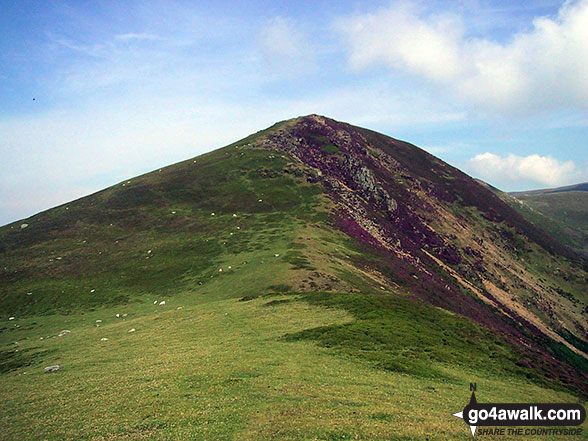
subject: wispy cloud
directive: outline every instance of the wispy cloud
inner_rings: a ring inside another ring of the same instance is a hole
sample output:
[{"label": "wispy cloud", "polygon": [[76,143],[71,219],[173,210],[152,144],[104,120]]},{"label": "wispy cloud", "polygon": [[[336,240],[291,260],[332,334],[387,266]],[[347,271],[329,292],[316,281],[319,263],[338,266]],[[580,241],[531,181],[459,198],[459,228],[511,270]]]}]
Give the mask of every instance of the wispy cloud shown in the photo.
[{"label": "wispy cloud", "polygon": [[115,39],[124,41],[137,40],[141,40],[154,41],[161,40],[162,38],[156,35],[145,33],[127,33],[123,34],[119,34],[115,36]]},{"label": "wispy cloud", "polygon": [[263,24],[258,34],[257,39],[260,50],[267,65],[271,71],[282,76],[295,76],[311,72],[316,66],[314,49],[301,25],[292,20],[278,16],[271,19]]}]

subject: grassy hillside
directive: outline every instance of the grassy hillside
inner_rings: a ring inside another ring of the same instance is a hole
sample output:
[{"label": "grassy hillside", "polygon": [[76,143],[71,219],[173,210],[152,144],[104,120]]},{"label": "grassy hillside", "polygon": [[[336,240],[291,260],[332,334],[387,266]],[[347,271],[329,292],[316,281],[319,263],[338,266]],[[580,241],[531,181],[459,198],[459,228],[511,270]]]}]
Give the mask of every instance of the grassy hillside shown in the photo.
[{"label": "grassy hillside", "polygon": [[[320,347],[307,338],[312,329],[354,327],[354,317],[342,309],[317,305],[315,297],[305,300],[296,296],[260,296],[250,301],[216,300],[187,293],[178,295],[161,307],[148,303],[133,303],[117,308],[103,308],[81,315],[55,315],[19,320],[20,328],[10,333],[21,351],[41,347],[46,353],[32,364],[2,375],[0,422],[5,440],[29,440],[188,439],[199,440],[318,439],[331,440],[362,439],[379,440],[428,439],[432,440],[465,439],[468,429],[462,421],[451,416],[467,403],[469,382],[477,381],[478,395],[486,401],[539,402],[576,400],[574,396],[530,384],[526,379],[497,371],[501,364],[499,357],[488,370],[481,359],[487,345],[496,346],[475,327],[469,335],[470,323],[438,309],[421,305],[416,308],[430,320],[428,327],[438,333],[457,329],[472,342],[461,348],[452,334],[444,348],[429,339],[426,331],[408,336],[386,336],[386,342],[396,353],[393,361],[421,359],[428,353],[433,353],[424,371],[407,373],[365,356],[358,359],[346,349],[331,345],[332,332],[322,338]],[[410,329],[423,324],[401,311],[393,320],[399,328]],[[59,362],[63,369],[53,374],[42,374],[42,366]],[[378,344],[365,341],[353,345],[352,351],[365,351],[359,345]],[[508,350],[499,347],[498,357],[508,356]],[[229,276],[239,290],[239,276]],[[56,337],[64,327],[72,333]],[[115,313],[128,313],[128,317],[116,319]],[[480,360],[470,364],[469,354]]]},{"label": "grassy hillside", "polygon": [[[285,122],[217,151],[125,181],[103,191],[0,228],[0,421],[4,439],[89,439],[327,439],[461,439],[469,433],[463,422],[450,416],[467,403],[469,382],[477,382],[482,401],[576,401],[584,396],[588,368],[582,311],[587,302],[586,274],[561,245],[541,233],[498,199],[476,201],[486,190],[465,175],[415,147],[367,131],[313,116]],[[43,367],[60,364],[59,371],[45,375]]]},{"label": "grassy hillside", "polygon": [[[16,315],[72,311],[108,304],[123,303],[138,296],[153,294],[163,298],[184,289],[205,286],[223,276],[218,270],[232,263],[232,271],[251,273],[263,272],[262,256],[269,257],[288,246],[295,238],[291,232],[295,223],[310,222],[320,214],[320,189],[281,172],[287,162],[264,151],[249,151],[245,154],[233,145],[204,156],[127,181],[96,194],[0,229],[1,256],[0,261],[0,299],[4,315]],[[272,176],[262,180],[264,174]]]},{"label": "grassy hillside", "polygon": [[586,188],[587,184],[580,184],[576,186],[565,187],[558,189],[540,190],[525,192],[518,192],[510,194],[514,199],[511,204],[541,228],[548,232],[556,239],[588,257],[588,192]]}]

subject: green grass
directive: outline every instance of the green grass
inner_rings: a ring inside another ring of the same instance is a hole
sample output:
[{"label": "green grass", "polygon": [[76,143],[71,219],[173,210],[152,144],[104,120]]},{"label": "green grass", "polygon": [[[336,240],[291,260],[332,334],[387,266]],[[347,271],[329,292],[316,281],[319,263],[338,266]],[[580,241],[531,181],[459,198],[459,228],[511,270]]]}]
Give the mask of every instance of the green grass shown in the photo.
[{"label": "green grass", "polygon": [[[531,385],[521,379],[499,375],[464,360],[446,363],[430,360],[431,367],[438,375],[422,377],[380,368],[371,361],[347,356],[339,350],[316,345],[311,341],[286,339],[287,334],[325,327],[353,326],[355,318],[340,308],[335,294],[326,302],[336,307],[319,306],[316,300],[325,294],[314,293],[304,301],[288,296],[293,301],[268,304],[267,296],[241,303],[237,299],[217,300],[185,294],[177,296],[162,307],[147,303],[131,303],[122,308],[104,308],[82,315],[41,317],[34,326],[30,318],[19,320],[20,328],[11,334],[22,350],[46,351],[30,365],[1,375],[0,398],[3,404],[0,420],[4,440],[68,440],[148,439],[239,440],[276,439],[284,440],[323,439],[399,440],[404,439],[466,439],[468,427],[450,414],[462,409],[467,402],[469,382],[477,382],[479,400],[516,402],[575,401],[572,396]],[[57,373],[43,374],[42,367],[56,362],[63,367]],[[401,314],[397,322],[398,326],[410,326],[413,319]],[[126,312],[130,315],[124,319],[113,317],[116,312]],[[71,334],[55,337],[62,328],[71,330]],[[103,320],[100,327],[93,326],[97,319]]]},{"label": "green grass", "polygon": [[[29,228],[21,229],[19,224],[0,228],[0,315],[5,316],[74,311],[109,304],[121,304],[150,293],[169,296],[197,283],[209,283],[223,263],[231,261],[235,269],[245,264],[231,260],[236,256],[252,256],[272,254],[282,241],[291,242],[294,238],[291,233],[297,223],[312,221],[320,211],[319,185],[307,185],[301,179],[281,173],[287,159],[264,151],[229,147],[174,166],[173,170],[163,169],[137,178],[78,201],[53,209],[27,220]],[[298,257],[301,265],[305,265],[303,257]]]},{"label": "green grass", "polygon": [[514,198],[509,195],[502,195],[503,199],[530,221],[562,243],[581,253],[588,256],[588,191],[570,191],[565,192],[541,194],[529,193],[517,193]]},{"label": "green grass", "polygon": [[335,145],[329,141],[329,139],[325,136],[313,136],[313,140],[318,144],[319,144],[322,151],[326,153],[333,154],[335,154],[339,152],[339,148]]},{"label": "green grass", "polygon": [[354,356],[370,360],[380,368],[426,378],[440,378],[451,380],[446,371],[440,368],[444,364],[462,364],[465,360],[472,368],[525,378],[533,372],[529,369],[525,371],[516,365],[517,359],[501,336],[495,335],[472,321],[421,302],[400,295],[312,293],[303,296],[304,300],[313,305],[319,305],[331,308],[343,308],[357,319],[350,323],[306,330],[288,336],[289,340],[312,339],[327,347],[334,347]]},{"label": "green grass", "polygon": [[569,191],[567,192],[559,192],[543,194],[518,194],[516,198],[524,201],[536,210],[553,219],[558,220],[575,229],[583,232],[588,233],[588,191]]}]

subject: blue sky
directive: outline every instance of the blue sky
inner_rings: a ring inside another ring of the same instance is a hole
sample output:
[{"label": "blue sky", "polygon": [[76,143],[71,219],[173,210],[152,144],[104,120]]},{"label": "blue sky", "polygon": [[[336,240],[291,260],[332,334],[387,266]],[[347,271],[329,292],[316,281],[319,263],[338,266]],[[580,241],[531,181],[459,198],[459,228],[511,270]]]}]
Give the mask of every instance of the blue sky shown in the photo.
[{"label": "blue sky", "polygon": [[454,165],[505,190],[531,189],[588,181],[588,0],[567,2],[541,1],[347,1],[247,2],[49,1],[1,2],[0,8],[0,225],[20,219],[136,175],[217,148],[281,120],[314,112],[362,126],[414,143]]}]

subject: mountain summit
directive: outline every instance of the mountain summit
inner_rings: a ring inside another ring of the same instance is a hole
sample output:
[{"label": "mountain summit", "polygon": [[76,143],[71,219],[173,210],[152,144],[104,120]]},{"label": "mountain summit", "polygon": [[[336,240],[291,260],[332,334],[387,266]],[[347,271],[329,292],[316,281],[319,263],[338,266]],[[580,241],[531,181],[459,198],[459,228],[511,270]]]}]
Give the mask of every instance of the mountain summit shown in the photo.
[{"label": "mountain summit", "polygon": [[[2,327],[2,343],[29,339],[28,352],[8,356],[2,367],[8,373],[46,360],[60,347],[43,348],[38,337],[56,317],[76,317],[114,309],[136,310],[138,326],[156,326],[155,318],[166,305],[191,306],[192,315],[219,303],[234,311],[267,295],[275,296],[272,305],[300,304],[335,308],[351,315],[350,323],[284,331],[283,341],[311,340],[375,364],[375,368],[426,378],[448,378],[471,369],[576,394],[588,391],[587,261],[538,228],[486,186],[414,145],[322,116],[312,115],[282,122],[221,149],[126,181],[94,194],[0,228],[0,309],[3,321],[13,316],[27,323],[15,330],[12,321]],[[249,329],[241,317],[232,323],[242,333]],[[173,324],[166,322],[156,329],[175,335]],[[169,358],[170,366],[180,366],[177,359]],[[259,308],[260,321],[268,312]],[[174,316],[180,323],[188,317]],[[286,312],[278,320],[288,321]]]}]

